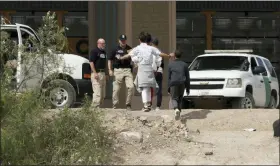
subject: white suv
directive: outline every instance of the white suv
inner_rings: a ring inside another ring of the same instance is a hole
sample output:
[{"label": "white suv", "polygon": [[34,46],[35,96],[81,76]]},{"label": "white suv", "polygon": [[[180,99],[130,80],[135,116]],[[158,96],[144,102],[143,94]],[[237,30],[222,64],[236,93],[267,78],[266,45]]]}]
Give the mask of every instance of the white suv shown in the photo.
[{"label": "white suv", "polygon": [[191,83],[190,88],[190,93],[187,97],[186,92],[184,96],[186,100],[194,101],[199,98],[212,98],[226,101],[228,103],[234,108],[238,109],[245,108],[249,109],[254,108],[277,108],[279,101],[279,86],[276,73],[272,65],[268,59],[260,56],[251,54],[252,50],[206,50],[204,54],[197,57],[189,66]]},{"label": "white suv", "polygon": [[[44,74],[43,81],[40,79],[32,79],[24,81],[23,68],[24,65],[20,59],[24,58],[19,51],[15,59],[8,59],[16,62],[16,84],[21,84],[19,83],[24,82],[27,88],[42,87],[40,88],[45,89],[48,85],[53,84],[59,85],[59,87],[53,87],[49,91],[49,97],[50,101],[55,108],[68,107],[73,105],[77,99],[84,96],[84,94],[92,95],[92,86],[90,78],[91,71],[90,70],[89,60],[83,57],[77,55],[71,54],[63,54],[55,55],[61,57],[61,65],[57,68],[51,69],[51,71],[46,72],[45,68],[43,72]],[[0,26],[0,30],[8,33],[13,41],[18,45],[22,45],[24,40],[31,36],[40,42],[38,36],[34,30],[28,26],[20,24],[11,24],[9,25],[5,24]],[[37,70],[42,70],[42,66],[37,68],[34,66],[33,72],[38,73]],[[62,69],[65,66],[71,68],[71,72],[67,72]],[[58,72],[60,77],[54,80],[52,76]],[[29,43],[31,47],[33,43]]]}]

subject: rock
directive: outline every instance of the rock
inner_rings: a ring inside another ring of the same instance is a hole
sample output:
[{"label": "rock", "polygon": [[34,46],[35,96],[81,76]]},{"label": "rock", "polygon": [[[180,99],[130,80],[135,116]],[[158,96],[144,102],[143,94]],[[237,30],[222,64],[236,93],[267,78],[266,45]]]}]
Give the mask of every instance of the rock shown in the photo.
[{"label": "rock", "polygon": [[154,126],[150,123],[146,123],[145,125],[149,127],[150,127]]},{"label": "rock", "polygon": [[146,122],[147,122],[147,117],[143,116],[139,117],[137,117],[137,119],[143,122],[143,121]]},{"label": "rock", "polygon": [[213,152],[205,152],[205,155],[213,155]]},{"label": "rock", "polygon": [[139,119],[142,121],[147,121],[148,118],[144,116],[141,116]]},{"label": "rock", "polygon": [[185,138],[189,137],[188,136],[188,132],[186,130],[184,133]]},{"label": "rock", "polygon": [[188,142],[192,142],[192,139],[190,138],[186,138],[187,143]]},{"label": "rock", "polygon": [[171,123],[173,121],[173,117],[172,117],[168,115],[162,115],[161,118],[163,118],[163,122],[166,123]]},{"label": "rock", "polygon": [[143,134],[139,132],[121,132],[120,134],[125,140],[130,141],[141,143],[143,142]]}]

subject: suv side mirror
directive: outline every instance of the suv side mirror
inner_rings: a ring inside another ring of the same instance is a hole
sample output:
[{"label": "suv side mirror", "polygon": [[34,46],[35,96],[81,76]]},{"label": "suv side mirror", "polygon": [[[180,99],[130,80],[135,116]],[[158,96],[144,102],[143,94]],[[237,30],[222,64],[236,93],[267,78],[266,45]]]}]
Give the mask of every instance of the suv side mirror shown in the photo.
[{"label": "suv side mirror", "polygon": [[253,71],[254,72],[252,73],[257,75],[258,74],[265,73],[266,71],[266,69],[262,66],[256,66]]}]

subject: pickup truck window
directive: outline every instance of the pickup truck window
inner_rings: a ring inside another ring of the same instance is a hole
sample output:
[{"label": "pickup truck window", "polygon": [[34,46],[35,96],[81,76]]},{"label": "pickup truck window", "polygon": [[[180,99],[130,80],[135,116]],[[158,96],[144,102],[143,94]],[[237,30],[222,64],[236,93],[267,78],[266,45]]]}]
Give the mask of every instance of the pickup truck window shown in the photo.
[{"label": "pickup truck window", "polygon": [[189,69],[192,70],[233,70],[248,71],[249,67],[248,58],[244,56],[224,56],[221,55],[217,56],[212,56],[198,57],[192,64]]}]

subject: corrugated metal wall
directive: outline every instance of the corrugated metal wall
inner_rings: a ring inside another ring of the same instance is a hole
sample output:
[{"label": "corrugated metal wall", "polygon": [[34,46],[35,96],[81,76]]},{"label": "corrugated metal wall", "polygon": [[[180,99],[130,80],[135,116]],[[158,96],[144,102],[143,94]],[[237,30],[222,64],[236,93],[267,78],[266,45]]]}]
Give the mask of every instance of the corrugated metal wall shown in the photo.
[{"label": "corrugated metal wall", "polygon": [[0,10],[9,10],[26,11],[47,10],[45,11],[52,10],[62,10],[81,11],[87,11],[88,9],[88,2],[86,1],[0,1]]},{"label": "corrugated metal wall", "polygon": [[197,2],[193,1],[179,1],[177,2],[176,3],[176,7],[178,12],[183,11],[198,11],[205,10],[224,11],[280,11],[280,1],[200,1]]}]

